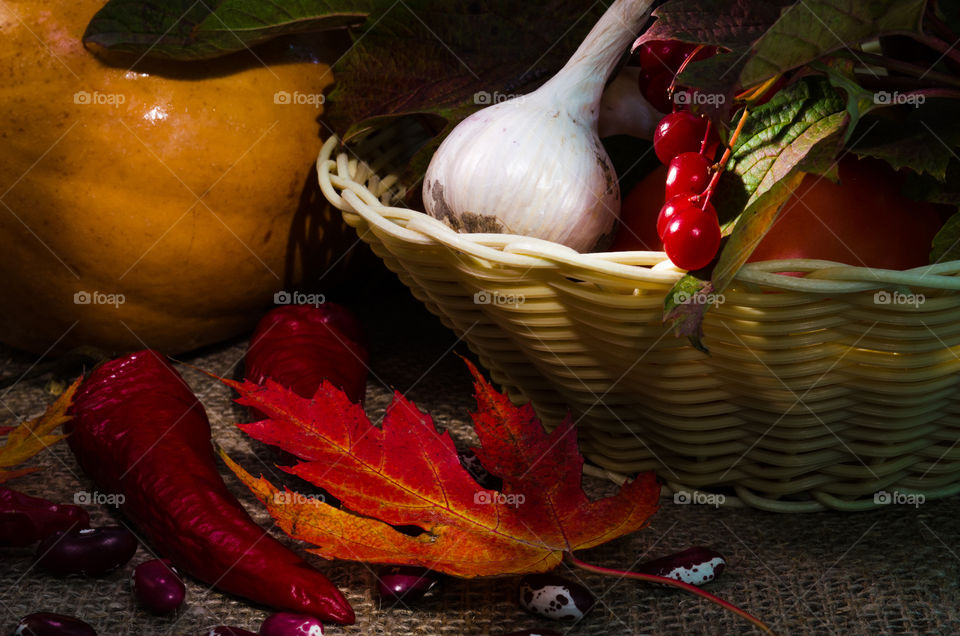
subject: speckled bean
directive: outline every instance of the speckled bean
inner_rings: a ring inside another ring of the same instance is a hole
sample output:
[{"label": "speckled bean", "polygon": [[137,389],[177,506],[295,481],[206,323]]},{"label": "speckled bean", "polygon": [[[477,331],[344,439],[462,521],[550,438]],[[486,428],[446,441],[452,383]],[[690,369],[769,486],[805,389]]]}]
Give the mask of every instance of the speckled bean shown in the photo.
[{"label": "speckled bean", "polygon": [[721,553],[699,545],[680,552],[643,563],[635,570],[639,572],[673,579],[697,586],[701,586],[714,580],[722,573],[727,562]]},{"label": "speckled bean", "polygon": [[524,576],[521,580],[518,592],[518,602],[523,609],[547,618],[577,621],[589,612],[595,602],[593,595],[583,586],[552,574],[532,574]]}]

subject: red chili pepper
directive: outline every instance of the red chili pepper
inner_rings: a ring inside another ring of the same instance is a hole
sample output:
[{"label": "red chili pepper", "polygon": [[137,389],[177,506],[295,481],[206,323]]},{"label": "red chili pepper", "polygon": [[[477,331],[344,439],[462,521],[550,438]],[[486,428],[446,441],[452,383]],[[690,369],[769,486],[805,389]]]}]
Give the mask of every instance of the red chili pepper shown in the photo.
[{"label": "red chili pepper", "polygon": [[245,359],[245,378],[261,385],[268,378],[290,389],[302,397],[311,398],[325,379],[345,392],[351,401],[363,403],[365,395],[367,374],[368,352],[359,322],[350,310],[334,303],[326,303],[317,307],[306,305],[284,305],[269,312],[258,324]]},{"label": "red chili pepper", "polygon": [[79,506],[67,504],[57,504],[42,498],[30,496],[8,488],[0,486],[0,546],[23,547],[43,539],[57,531],[89,528],[89,514]]},{"label": "red chili pepper", "polygon": [[211,445],[209,423],[203,407],[176,371],[159,353],[147,349],[109,362],[93,370],[78,390],[71,409],[74,418],[67,423],[68,442],[82,467],[104,491],[125,495],[120,508],[140,529],[157,551],[185,572],[224,591],[278,609],[312,615],[348,625],[356,620],[351,606],[329,580],[259,527],[228,491],[218,471]]}]

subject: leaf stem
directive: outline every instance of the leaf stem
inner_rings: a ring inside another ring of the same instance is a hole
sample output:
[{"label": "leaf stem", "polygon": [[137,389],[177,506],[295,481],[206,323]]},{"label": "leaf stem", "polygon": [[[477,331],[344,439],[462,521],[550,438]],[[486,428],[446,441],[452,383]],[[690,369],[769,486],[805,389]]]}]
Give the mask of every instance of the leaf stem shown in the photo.
[{"label": "leaf stem", "polygon": [[865,62],[891,70],[903,73],[911,77],[922,78],[960,88],[960,78],[928,69],[921,66],[905,62],[881,55],[859,51],[854,53],[847,51],[838,51],[836,55],[862,63]]},{"label": "leaf stem", "polygon": [[669,578],[641,573],[617,570],[589,564],[575,557],[571,552],[567,552],[564,557],[571,565],[590,572],[609,576],[613,576],[663,584],[681,589],[701,597],[747,620],[768,634],[775,635],[774,631],[762,621],[736,606],[693,585]]}]

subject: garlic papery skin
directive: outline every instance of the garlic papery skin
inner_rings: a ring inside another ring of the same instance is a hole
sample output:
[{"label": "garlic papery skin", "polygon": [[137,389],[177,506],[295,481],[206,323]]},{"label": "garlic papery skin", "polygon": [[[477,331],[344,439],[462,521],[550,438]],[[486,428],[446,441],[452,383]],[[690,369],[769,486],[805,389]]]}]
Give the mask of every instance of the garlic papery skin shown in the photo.
[{"label": "garlic papery skin", "polygon": [[462,121],[439,146],[424,176],[423,197],[427,214],[444,221],[458,231],[520,234],[556,242],[582,252],[594,250],[612,236],[619,216],[620,196],[616,172],[598,136],[598,121],[602,92],[609,76],[647,18],[653,0],[615,0],[564,67],[535,92],[481,109]]}]

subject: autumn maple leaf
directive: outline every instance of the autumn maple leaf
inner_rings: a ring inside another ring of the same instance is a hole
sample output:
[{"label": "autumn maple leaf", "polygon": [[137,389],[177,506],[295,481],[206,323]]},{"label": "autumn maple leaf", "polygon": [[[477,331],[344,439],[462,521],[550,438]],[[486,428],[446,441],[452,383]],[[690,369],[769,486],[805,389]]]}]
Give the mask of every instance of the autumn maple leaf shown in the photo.
[{"label": "autumn maple leaf", "polygon": [[7,434],[6,443],[0,449],[0,483],[39,470],[37,467],[20,468],[11,470],[11,468],[23,463],[47,447],[66,437],[62,434],[50,434],[58,427],[71,418],[65,414],[70,405],[73,395],[83,378],[79,378],[59,396],[55,402],[39,417],[22,423],[15,427],[1,427],[0,434]]},{"label": "autumn maple leaf", "polygon": [[[450,434],[437,432],[431,418],[397,392],[379,428],[370,423],[362,409],[326,381],[310,401],[268,380],[266,386],[223,380],[241,394],[237,402],[256,409],[270,419],[237,426],[255,439],[281,448],[303,460],[285,470],[322,487],[341,500],[345,509],[337,509],[316,499],[281,490],[262,477],[257,479],[221,452],[228,466],[265,505],[279,526],[289,535],[314,545],[309,551],[323,557],[382,563],[418,565],[463,577],[547,571],[556,567],[566,553],[595,546],[643,527],[656,509],[660,489],[651,473],[624,484],[615,495],[594,501],[587,498],[581,486],[583,458],[578,452],[574,423],[569,419],[548,435],[529,406],[514,407],[505,396],[495,391],[468,360],[475,382],[478,411],[472,418],[482,446],[474,450],[485,467],[504,481],[501,492],[482,489],[461,465]],[[415,525],[425,530],[412,537],[391,527]]]}]

